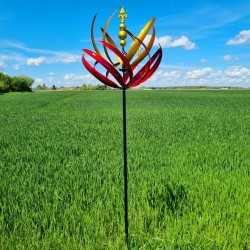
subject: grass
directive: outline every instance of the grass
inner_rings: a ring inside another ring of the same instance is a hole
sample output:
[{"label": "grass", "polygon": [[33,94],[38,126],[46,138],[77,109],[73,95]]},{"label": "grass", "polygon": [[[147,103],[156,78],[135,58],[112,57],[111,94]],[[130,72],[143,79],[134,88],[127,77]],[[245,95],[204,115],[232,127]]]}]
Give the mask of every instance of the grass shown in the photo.
[{"label": "grass", "polygon": [[[84,92],[50,92],[27,94],[7,94],[0,97],[0,249],[101,249],[124,249],[123,200],[122,120],[122,97],[119,91],[89,91]],[[127,120],[129,183],[130,249],[250,249],[250,222],[249,218],[250,204],[250,126],[250,91],[128,91],[127,96]]]}]

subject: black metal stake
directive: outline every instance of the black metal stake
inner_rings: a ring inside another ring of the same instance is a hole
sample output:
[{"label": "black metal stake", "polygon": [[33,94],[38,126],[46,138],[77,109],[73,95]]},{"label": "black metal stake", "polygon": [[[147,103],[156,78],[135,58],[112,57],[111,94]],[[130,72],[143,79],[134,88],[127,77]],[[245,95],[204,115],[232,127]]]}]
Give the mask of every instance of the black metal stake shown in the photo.
[{"label": "black metal stake", "polygon": [[124,163],[124,211],[125,237],[126,244],[128,247],[129,242],[128,221],[128,177],[127,158],[127,147],[126,128],[126,88],[122,88],[123,96],[123,145]]}]

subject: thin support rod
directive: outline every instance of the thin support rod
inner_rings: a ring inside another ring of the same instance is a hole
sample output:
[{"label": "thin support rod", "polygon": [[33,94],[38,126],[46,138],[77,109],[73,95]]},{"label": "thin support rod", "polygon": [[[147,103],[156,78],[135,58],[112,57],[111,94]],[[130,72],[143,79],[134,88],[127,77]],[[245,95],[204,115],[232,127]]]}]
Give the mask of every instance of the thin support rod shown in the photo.
[{"label": "thin support rod", "polygon": [[129,238],[128,223],[128,176],[127,157],[127,147],[126,128],[126,89],[124,88],[122,89],[123,95],[123,145],[124,163],[124,213],[125,211],[124,216],[125,236],[125,240],[128,247]]}]

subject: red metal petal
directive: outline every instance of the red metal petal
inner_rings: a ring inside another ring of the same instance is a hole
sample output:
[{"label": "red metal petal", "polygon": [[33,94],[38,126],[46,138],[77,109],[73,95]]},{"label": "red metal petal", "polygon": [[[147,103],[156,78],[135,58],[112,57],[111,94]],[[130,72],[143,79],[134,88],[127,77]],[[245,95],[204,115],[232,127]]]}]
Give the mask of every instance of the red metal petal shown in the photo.
[{"label": "red metal petal", "polygon": [[112,81],[108,78],[104,76],[100,73],[93,67],[90,65],[84,57],[83,55],[82,57],[82,62],[83,64],[90,73],[94,76],[100,81],[106,85],[114,88],[119,88],[117,84]]},{"label": "red metal petal", "polygon": [[146,80],[152,76],[159,66],[162,58],[162,50],[163,49],[159,48],[150,60],[153,65],[149,70],[145,70],[148,68],[146,67],[149,62],[150,64],[149,60],[147,63],[135,76],[134,79],[137,79],[137,81],[134,81],[131,85],[130,87],[135,87],[146,81]]},{"label": "red metal petal", "polygon": [[116,69],[116,68],[102,57],[94,52],[87,49],[82,50],[93,58],[105,68],[106,68],[107,71],[116,79],[118,83],[122,86],[124,85],[123,83],[123,79],[119,72]]},{"label": "red metal petal", "polygon": [[[140,83],[144,82],[152,76],[158,68],[162,59],[162,49],[160,48],[156,51],[155,55],[156,53],[156,58],[157,58],[155,62],[151,62],[154,63],[153,67],[151,68],[143,79],[144,80]],[[152,58],[153,60],[153,57]]]},{"label": "red metal petal", "polygon": [[[148,69],[149,71],[149,69],[151,65],[151,60],[150,55],[149,51],[150,52],[144,42],[137,37],[133,35],[130,31],[126,30],[126,31],[132,39],[134,39],[138,40],[139,43],[144,47],[146,52],[146,56],[150,57],[149,58],[149,60],[147,64],[146,63],[146,68],[142,71],[140,72],[142,73],[137,74],[137,78],[140,76],[141,78]],[[131,66],[133,71],[135,70],[135,69],[138,65],[140,61],[136,61],[135,59],[135,63],[134,61]],[[134,82],[138,80],[138,79],[133,79],[133,82],[131,81],[127,84],[129,88],[133,83]],[[126,82],[128,78],[126,73],[124,77],[123,77],[125,82]],[[146,71],[143,73],[141,72]]]},{"label": "red metal petal", "polygon": [[[127,71],[130,78],[131,83],[133,80],[133,72],[130,64],[126,57],[116,48],[110,44],[103,41],[100,41],[103,45],[113,51],[121,60],[125,66],[126,70]],[[127,87],[128,87],[125,83],[123,80],[123,85]]]}]

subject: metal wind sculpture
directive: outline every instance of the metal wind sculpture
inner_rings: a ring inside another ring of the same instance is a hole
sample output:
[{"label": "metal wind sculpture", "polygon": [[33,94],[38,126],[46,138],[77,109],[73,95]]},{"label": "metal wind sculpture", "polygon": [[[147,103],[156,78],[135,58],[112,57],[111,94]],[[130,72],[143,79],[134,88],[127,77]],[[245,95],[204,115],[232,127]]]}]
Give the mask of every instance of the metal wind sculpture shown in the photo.
[{"label": "metal wind sculpture", "polygon": [[[161,47],[150,57],[150,51],[154,45],[155,37],[155,30],[153,25],[156,18],[153,18],[146,24],[137,37],[133,35],[130,31],[126,29],[125,20],[127,16],[123,7],[122,7],[118,16],[121,19],[120,24],[120,30],[118,34],[122,50],[120,51],[112,38],[108,35],[107,30],[109,24],[112,18],[119,9],[114,12],[109,18],[103,28],[101,28],[102,34],[102,39],[100,42],[102,45],[104,50],[105,56],[102,55],[97,47],[94,37],[94,30],[95,20],[97,15],[94,16],[91,29],[91,36],[92,42],[95,52],[87,49],[83,49],[84,52],[95,60],[93,67],[82,55],[82,62],[86,69],[101,82],[110,87],[121,89],[123,94],[123,143],[124,165],[124,215],[126,243],[128,244],[128,179],[127,156],[126,127],[126,89],[136,87],[143,83],[152,76],[160,64],[162,57],[162,51]],[[127,34],[132,38],[133,42],[127,53],[125,50]],[[99,64],[104,67],[106,71],[105,75],[99,72],[96,67]],[[143,42],[151,29],[152,31],[149,41],[147,45]],[[140,64],[147,56],[148,58],[147,62],[138,70]],[[108,52],[112,51],[116,58],[115,63]]]}]

